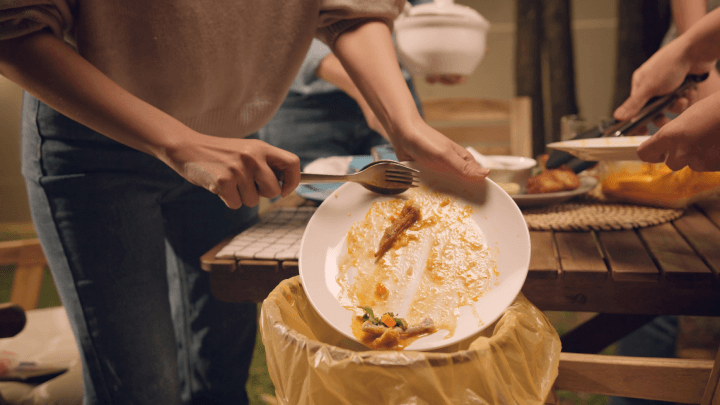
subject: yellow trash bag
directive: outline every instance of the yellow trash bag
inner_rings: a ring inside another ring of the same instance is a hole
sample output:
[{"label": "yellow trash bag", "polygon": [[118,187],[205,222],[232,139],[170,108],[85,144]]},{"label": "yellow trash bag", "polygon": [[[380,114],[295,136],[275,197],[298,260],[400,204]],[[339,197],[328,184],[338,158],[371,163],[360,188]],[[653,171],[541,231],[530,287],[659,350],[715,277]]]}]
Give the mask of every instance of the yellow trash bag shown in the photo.
[{"label": "yellow trash bag", "polygon": [[298,276],[281,282],[263,303],[260,324],[269,373],[275,386],[278,403],[288,405],[322,404],[345,405],[379,404],[408,405],[477,404],[543,404],[557,376],[561,348],[559,336],[544,314],[520,294],[499,320],[485,329],[482,335],[448,348],[444,352],[392,351],[372,351],[338,333],[320,317],[308,300]]},{"label": "yellow trash bag", "polygon": [[655,164],[629,161],[609,163],[602,184],[602,193],[610,199],[625,202],[668,208],[683,208],[694,203],[720,193],[720,172],[696,172],[688,167],[674,172],[664,164]]}]

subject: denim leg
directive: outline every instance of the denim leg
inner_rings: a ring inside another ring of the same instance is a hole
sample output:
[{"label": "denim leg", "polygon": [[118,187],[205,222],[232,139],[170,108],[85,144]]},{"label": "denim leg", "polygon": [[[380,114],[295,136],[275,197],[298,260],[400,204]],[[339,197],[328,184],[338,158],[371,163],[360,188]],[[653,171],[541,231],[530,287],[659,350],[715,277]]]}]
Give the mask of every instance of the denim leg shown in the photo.
[{"label": "denim leg", "polygon": [[[359,154],[370,154],[369,150],[361,151],[355,139],[355,132],[358,125],[366,126],[362,113],[354,100],[341,91],[336,92],[305,96],[289,95],[285,100],[270,122],[258,131],[260,139],[272,145],[296,154],[300,158],[302,168],[317,158],[332,156],[343,156]],[[382,139],[378,133],[373,134]]]},{"label": "denim leg", "polygon": [[[199,268],[199,256],[224,238],[241,229],[254,214],[254,210],[229,210],[221,204],[207,204],[213,195],[189,184],[158,160],[105,138],[53,111],[26,94],[23,109],[23,171],[28,189],[34,222],[60,295],[67,312],[81,351],[86,404],[126,404],[247,403],[244,386],[255,334],[255,306],[216,303],[210,293],[206,273]],[[175,206],[199,202],[184,211]],[[218,350],[227,356],[218,361]],[[187,218],[192,225],[183,225]]]},{"label": "denim leg", "polygon": [[[112,175],[92,174],[45,175],[37,179],[26,178],[34,221],[52,271],[57,288],[69,317],[82,354],[86,404],[179,403],[176,345],[167,292],[167,283],[161,211],[145,195],[129,192],[133,188]],[[85,194],[84,189],[95,186],[93,194]]]},{"label": "denim leg", "polygon": [[255,217],[256,209],[231,210],[215,195],[201,188],[186,184],[165,196],[162,203],[165,222],[170,299],[178,346],[178,362],[181,379],[181,390],[183,403],[207,404],[248,404],[245,387],[255,342],[257,321],[256,305],[220,302],[211,295],[208,273],[200,268],[199,257],[229,235],[236,235]]},{"label": "denim leg", "polygon": [[[661,357],[670,358],[675,357],[675,343],[677,334],[678,322],[678,316],[659,316],[617,342],[617,355],[639,357]],[[632,398],[610,397],[609,402],[610,405],[659,405],[672,404],[669,402],[648,400]]]}]

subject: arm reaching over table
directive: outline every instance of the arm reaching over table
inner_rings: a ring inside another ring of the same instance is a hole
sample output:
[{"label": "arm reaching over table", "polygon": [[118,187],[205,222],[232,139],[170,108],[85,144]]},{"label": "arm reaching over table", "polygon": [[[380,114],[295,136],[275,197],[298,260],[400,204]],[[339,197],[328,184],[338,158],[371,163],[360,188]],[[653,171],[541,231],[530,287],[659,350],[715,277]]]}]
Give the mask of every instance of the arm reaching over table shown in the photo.
[{"label": "arm reaching over table", "polygon": [[670,169],[679,170],[686,166],[695,171],[720,171],[720,92],[716,92],[691,106],[676,118],[665,125],[652,137],[638,147],[638,154],[642,160],[653,163],[665,162]]},{"label": "arm reaching over table", "polygon": [[379,21],[367,23],[345,33],[335,41],[333,53],[338,57],[381,123],[393,145],[400,160],[416,161],[421,167],[426,167],[433,170],[447,172],[471,182],[478,182],[484,179],[489,171],[481,167],[467,150],[432,128],[422,119],[416,107],[410,92],[404,80],[396,58],[389,26]]},{"label": "arm reaching over table", "polygon": [[[720,56],[720,42],[716,41],[720,33],[720,9],[716,9],[701,19],[676,39],[656,53],[634,72],[630,97],[614,112],[614,117],[623,120],[633,117],[650,98],[670,93],[682,83],[687,74],[703,74],[715,69],[714,64]],[[655,122],[662,127],[657,133],[638,148],[638,155],[642,160],[655,163],[665,162],[671,169],[678,170],[685,166],[697,171],[711,171],[720,170],[720,109],[720,99],[717,92],[694,104],[671,122],[661,118]],[[680,98],[672,110],[676,112],[684,110],[692,102],[693,92],[686,97]]]}]

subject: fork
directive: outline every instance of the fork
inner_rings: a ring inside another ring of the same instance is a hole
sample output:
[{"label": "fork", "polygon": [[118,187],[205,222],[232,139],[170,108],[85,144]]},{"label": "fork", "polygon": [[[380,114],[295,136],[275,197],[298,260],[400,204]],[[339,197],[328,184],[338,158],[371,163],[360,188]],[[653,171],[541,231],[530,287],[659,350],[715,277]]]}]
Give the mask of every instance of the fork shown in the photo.
[{"label": "fork", "polygon": [[374,192],[382,194],[398,194],[404,192],[410,188],[419,186],[418,170],[409,167],[392,160],[379,160],[370,163],[362,168],[355,174],[336,175],[301,173],[300,183],[332,183],[352,181],[360,184],[367,189]]}]

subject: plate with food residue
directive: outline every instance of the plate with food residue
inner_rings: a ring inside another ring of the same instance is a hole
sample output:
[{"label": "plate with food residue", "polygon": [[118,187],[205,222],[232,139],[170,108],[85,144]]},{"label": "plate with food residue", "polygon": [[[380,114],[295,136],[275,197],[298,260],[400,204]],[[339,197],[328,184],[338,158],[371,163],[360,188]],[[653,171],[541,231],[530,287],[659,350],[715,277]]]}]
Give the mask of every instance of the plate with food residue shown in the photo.
[{"label": "plate with food residue", "polygon": [[475,336],[499,318],[519,293],[527,275],[530,257],[530,242],[528,229],[517,205],[495,182],[485,181],[479,184],[468,184],[444,174],[423,170],[421,174],[422,186],[394,196],[375,194],[354,183],[346,183],[320,205],[306,227],[300,249],[299,269],[304,288],[311,303],[324,320],[339,332],[371,349],[384,350],[429,350],[441,348]]},{"label": "plate with food residue", "polygon": [[577,188],[570,190],[550,192],[524,193],[512,195],[512,197],[517,204],[523,208],[535,207],[561,203],[576,197],[587,194],[597,186],[598,181],[595,177],[587,176],[578,177],[578,184]]}]

